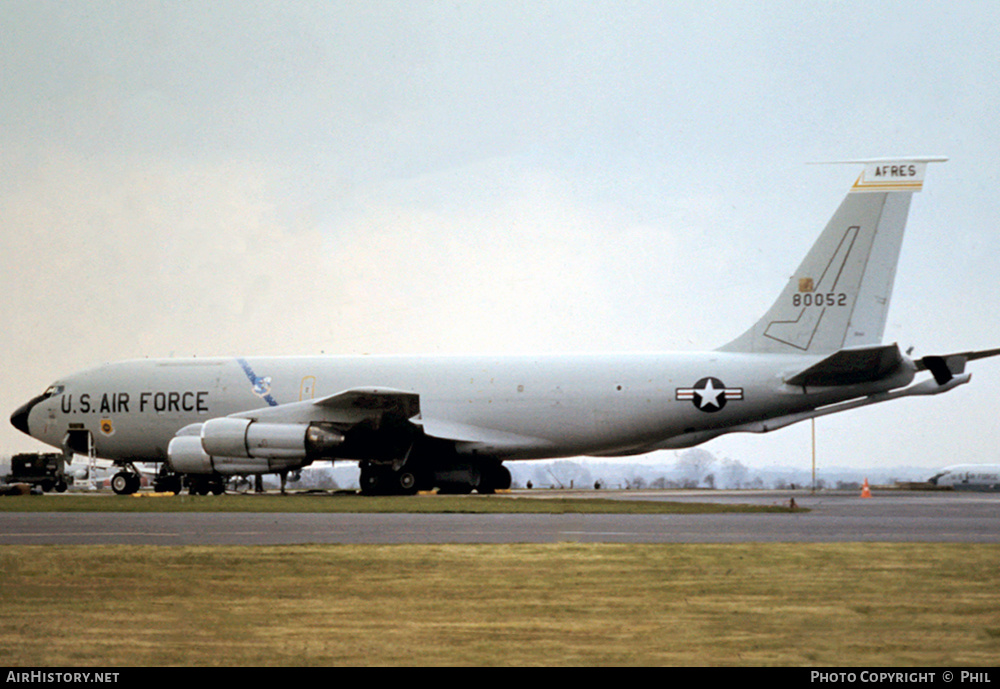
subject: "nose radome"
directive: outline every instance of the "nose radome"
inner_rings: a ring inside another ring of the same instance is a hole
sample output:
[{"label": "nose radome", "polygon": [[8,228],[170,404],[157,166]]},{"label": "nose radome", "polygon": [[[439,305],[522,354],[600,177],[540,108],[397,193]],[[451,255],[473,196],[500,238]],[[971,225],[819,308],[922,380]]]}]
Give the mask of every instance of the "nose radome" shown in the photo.
[{"label": "nose radome", "polygon": [[39,396],[34,398],[20,407],[11,415],[10,420],[13,426],[27,435],[30,435],[28,420],[29,415],[32,409],[44,396]]}]

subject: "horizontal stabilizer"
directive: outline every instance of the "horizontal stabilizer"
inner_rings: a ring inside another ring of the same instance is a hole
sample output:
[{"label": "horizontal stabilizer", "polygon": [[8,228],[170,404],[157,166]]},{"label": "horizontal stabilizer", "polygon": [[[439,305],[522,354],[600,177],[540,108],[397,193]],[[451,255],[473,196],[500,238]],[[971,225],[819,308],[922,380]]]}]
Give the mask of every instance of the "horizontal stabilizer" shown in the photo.
[{"label": "horizontal stabilizer", "polygon": [[963,373],[965,368],[965,364],[969,361],[1000,355],[1000,349],[993,349],[942,355],[932,355],[923,357],[915,362],[918,371],[929,370],[939,385],[947,383],[954,377]]},{"label": "horizontal stabilizer", "polygon": [[842,349],[828,356],[817,363],[785,380],[786,384],[805,387],[816,386],[833,386],[848,385],[879,380],[896,370],[902,362],[903,358],[896,344],[877,346]]}]

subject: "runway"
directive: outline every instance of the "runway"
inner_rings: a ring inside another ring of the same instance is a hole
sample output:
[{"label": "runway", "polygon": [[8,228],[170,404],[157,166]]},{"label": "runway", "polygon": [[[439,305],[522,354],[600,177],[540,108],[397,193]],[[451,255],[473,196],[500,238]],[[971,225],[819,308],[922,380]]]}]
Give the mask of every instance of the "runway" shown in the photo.
[{"label": "runway", "polygon": [[[793,496],[799,506],[810,511],[784,514],[633,515],[556,514],[552,515],[502,514],[166,513],[0,513],[0,544],[89,544],[222,545],[455,543],[550,543],[554,542],[665,543],[796,542],[927,542],[1000,543],[1000,493],[914,492],[892,491],[862,500],[856,494],[758,491],[724,491],[681,493],[674,491],[589,492],[571,495],[627,499],[783,504]],[[564,497],[566,492],[537,493],[531,497]]]}]

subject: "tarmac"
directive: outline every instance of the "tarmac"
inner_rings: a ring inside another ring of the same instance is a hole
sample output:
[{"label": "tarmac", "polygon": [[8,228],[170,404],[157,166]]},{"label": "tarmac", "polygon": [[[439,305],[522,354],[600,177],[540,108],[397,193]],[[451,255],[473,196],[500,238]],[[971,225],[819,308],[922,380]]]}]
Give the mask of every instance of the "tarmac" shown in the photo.
[{"label": "tarmac", "polygon": [[543,499],[568,497],[744,503],[763,505],[786,504],[793,498],[801,511],[772,514],[637,515],[558,514],[270,513],[212,513],[0,512],[0,544],[88,544],[217,545],[451,543],[540,543],[563,542],[650,543],[840,542],[899,542],[1000,543],[1000,493],[874,491],[871,499],[863,499],[857,493],[790,491],[515,491],[513,495]]}]

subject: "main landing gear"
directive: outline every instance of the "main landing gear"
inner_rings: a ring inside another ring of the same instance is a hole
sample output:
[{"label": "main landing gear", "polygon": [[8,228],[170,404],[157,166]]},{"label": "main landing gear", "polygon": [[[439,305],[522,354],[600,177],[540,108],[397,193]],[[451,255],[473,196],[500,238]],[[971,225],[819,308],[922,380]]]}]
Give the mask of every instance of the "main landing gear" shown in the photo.
[{"label": "main landing gear", "polygon": [[492,460],[471,464],[451,464],[434,467],[423,466],[413,461],[407,461],[398,466],[391,463],[377,463],[363,460],[360,464],[360,483],[362,495],[411,495],[421,490],[429,490],[436,487],[441,494],[469,494],[474,490],[481,494],[492,494],[499,490],[509,489],[511,482],[510,471],[498,461]]},{"label": "main landing gear", "polygon": [[362,495],[411,495],[425,487],[420,474],[413,468],[405,464],[397,469],[393,468],[392,464],[377,464],[365,461],[360,464],[361,473],[360,478],[360,484]]}]

